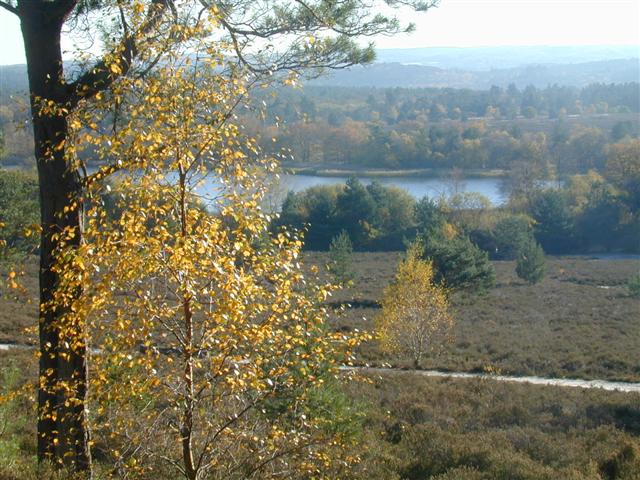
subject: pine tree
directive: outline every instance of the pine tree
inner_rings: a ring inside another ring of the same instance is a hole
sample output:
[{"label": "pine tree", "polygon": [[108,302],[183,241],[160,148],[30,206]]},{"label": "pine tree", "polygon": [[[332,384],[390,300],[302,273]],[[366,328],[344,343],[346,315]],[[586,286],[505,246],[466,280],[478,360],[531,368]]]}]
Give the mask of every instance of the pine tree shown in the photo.
[{"label": "pine tree", "polygon": [[525,280],[532,285],[541,281],[544,277],[546,266],[544,252],[541,246],[532,238],[529,238],[522,246],[518,254],[516,270],[518,277]]},{"label": "pine tree", "polygon": [[436,272],[436,280],[442,280],[448,288],[462,290],[477,293],[481,293],[494,286],[495,282],[495,270],[488,258],[488,254],[479,249],[467,236],[457,236],[449,239],[445,236],[435,236],[427,241],[424,256],[432,261]]},{"label": "pine tree", "polygon": [[329,255],[331,262],[329,268],[336,281],[343,284],[347,283],[354,279],[354,273],[352,269],[352,261],[353,247],[349,236],[345,230],[342,230],[340,234],[334,237],[331,242],[329,250]]}]

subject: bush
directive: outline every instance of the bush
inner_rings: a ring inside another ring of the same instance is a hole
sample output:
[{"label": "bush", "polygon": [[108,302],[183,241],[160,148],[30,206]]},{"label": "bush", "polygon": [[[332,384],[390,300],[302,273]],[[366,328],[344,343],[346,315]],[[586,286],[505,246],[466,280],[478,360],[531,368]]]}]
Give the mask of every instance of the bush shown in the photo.
[{"label": "bush", "polygon": [[329,249],[329,256],[330,260],[329,269],[337,282],[344,284],[354,279],[354,273],[352,267],[352,259],[353,247],[349,236],[344,229],[340,234],[334,237],[331,242]]},{"label": "bush", "polygon": [[0,170],[0,224],[4,224],[0,228],[0,259],[7,258],[9,255],[31,253],[38,247],[39,235],[25,236],[25,230],[31,226],[39,224],[38,183],[34,174],[17,171]]},{"label": "bush", "polygon": [[516,272],[519,278],[526,280],[528,283],[533,284],[540,282],[544,277],[546,266],[544,252],[542,248],[533,238],[529,238],[523,245],[518,254],[516,269]]},{"label": "bush", "polygon": [[488,254],[479,249],[467,236],[459,236],[449,239],[443,236],[436,236],[425,240],[425,257],[431,259],[437,272],[436,281],[444,281],[447,287],[452,289],[465,290],[475,293],[482,293],[494,286],[495,282],[495,269],[489,261]]},{"label": "bush", "polygon": [[635,298],[640,298],[640,273],[638,273],[630,278],[627,284],[628,290],[630,295]]}]

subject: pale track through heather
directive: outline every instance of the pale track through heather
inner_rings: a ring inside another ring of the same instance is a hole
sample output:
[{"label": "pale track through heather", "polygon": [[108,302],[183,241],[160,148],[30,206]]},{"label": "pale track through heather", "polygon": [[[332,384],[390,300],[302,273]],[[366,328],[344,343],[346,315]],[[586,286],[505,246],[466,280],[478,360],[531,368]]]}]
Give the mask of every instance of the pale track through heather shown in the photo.
[{"label": "pale track through heather", "polygon": [[[640,383],[620,382],[595,379],[591,380],[562,378],[552,378],[532,376],[517,376],[490,374],[484,373],[451,372],[435,370],[421,370],[384,367],[342,366],[340,370],[376,374],[392,374],[397,375],[401,374],[422,376],[436,378],[477,379],[492,381],[561,387],[591,389],[600,389],[608,391],[616,391],[628,393],[640,393]],[[14,344],[0,344],[0,351],[21,350],[35,350],[34,346]]]}]

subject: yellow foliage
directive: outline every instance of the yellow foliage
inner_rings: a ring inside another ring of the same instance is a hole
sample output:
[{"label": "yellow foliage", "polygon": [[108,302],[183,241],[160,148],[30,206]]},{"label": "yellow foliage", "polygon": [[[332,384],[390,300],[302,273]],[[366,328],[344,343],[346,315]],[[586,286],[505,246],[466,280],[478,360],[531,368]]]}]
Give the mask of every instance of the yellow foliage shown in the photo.
[{"label": "yellow foliage", "polygon": [[377,319],[378,335],[383,347],[391,353],[410,355],[417,367],[427,353],[437,351],[444,341],[448,340],[453,324],[453,319],[449,312],[449,305],[445,288],[441,285],[434,282],[433,263],[421,259],[421,245],[416,243],[409,248],[405,259],[399,264],[394,281],[384,291],[382,302],[382,310]]},{"label": "yellow foliage", "polygon": [[[89,408],[94,441],[112,446],[118,474],[146,475],[160,464],[180,471],[188,478],[236,478],[240,472],[255,472],[260,478],[301,477],[312,471],[314,478],[332,477],[330,464],[345,465],[340,452],[345,439],[327,427],[332,418],[309,407],[312,395],[330,377],[335,376],[358,342],[357,337],[326,333],[324,301],[333,287],[303,277],[299,260],[302,239],[294,232],[269,233],[269,217],[260,209],[265,175],[275,170],[275,160],[259,158],[256,142],[242,135],[242,126],[233,124],[233,112],[249,90],[244,77],[223,63],[224,54],[200,39],[207,37],[201,31],[187,44],[191,56],[208,60],[186,68],[180,55],[170,57],[142,82],[121,76],[108,96],[97,96],[73,114],[69,121],[75,146],[67,161],[81,168],[83,155],[89,151],[105,165],[86,179],[84,240],[80,247],[66,247],[76,231],[60,231],[56,270],[61,278],[53,300],[42,308],[63,312],[54,328],[67,340],[68,353],[91,346]],[[54,388],[70,404],[77,400],[74,385],[58,383]],[[116,125],[96,126],[95,117],[119,109]],[[202,179],[214,175],[220,187],[213,191],[203,190]],[[107,188],[103,180],[114,173],[116,181]],[[111,72],[118,73],[119,65],[111,63]],[[140,2],[131,7],[140,14]]]}]

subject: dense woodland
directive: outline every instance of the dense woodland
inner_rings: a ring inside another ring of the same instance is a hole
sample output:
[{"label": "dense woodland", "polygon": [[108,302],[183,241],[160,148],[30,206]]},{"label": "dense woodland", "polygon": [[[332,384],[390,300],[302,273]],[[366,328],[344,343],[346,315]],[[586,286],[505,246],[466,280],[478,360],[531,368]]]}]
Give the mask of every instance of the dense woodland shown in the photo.
[{"label": "dense woodland", "polygon": [[584,88],[553,86],[542,89],[530,86],[521,90],[513,85],[506,89],[494,87],[486,91],[451,89],[386,89],[319,87],[307,88],[302,92],[279,92],[269,107],[270,117],[258,125],[254,118],[246,121],[254,133],[262,136],[265,150],[275,153],[285,150],[284,162],[298,166],[401,169],[414,168],[443,170],[455,168],[478,172],[498,169],[507,171],[521,163],[543,162],[560,174],[585,173],[591,169],[603,170],[608,145],[629,136],[637,137],[639,132],[637,112],[640,104],[638,83],[612,85],[595,84]]},{"label": "dense woodland", "polygon": [[[638,110],[640,103],[638,83],[621,84],[593,84],[583,88],[560,86],[517,88],[514,84],[506,88],[494,87],[485,91],[445,88],[413,89],[392,88],[384,89],[367,88],[307,87],[302,90],[283,89],[261,93],[256,100],[253,109],[239,116],[248,133],[259,137],[262,149],[281,158],[283,165],[310,168],[317,167],[450,170],[456,168],[475,174],[521,168],[523,164],[539,165],[538,175],[546,177],[604,170],[608,149],[611,144],[639,136]],[[4,97],[0,106],[0,123],[5,146],[2,156],[3,165],[33,165],[28,111],[20,96]]]},{"label": "dense woodland", "polygon": [[327,249],[332,238],[344,228],[349,234],[357,250],[400,250],[421,232],[441,231],[444,223],[450,226],[449,230],[470,238],[494,258],[510,258],[514,253],[514,245],[522,235],[533,234],[547,252],[557,254],[602,251],[640,251],[640,164],[640,140],[630,140],[611,147],[602,176],[595,171],[569,177],[562,187],[549,188],[535,182],[528,170],[515,172],[504,180],[504,187],[510,194],[510,201],[503,207],[493,208],[488,200],[479,194],[456,192],[453,179],[451,194],[437,199],[415,199],[399,188],[385,187],[376,181],[366,186],[353,178],[344,185],[318,186],[296,193],[290,192],[284,200],[279,224],[292,226],[299,229],[306,228],[306,248],[311,249]]}]

